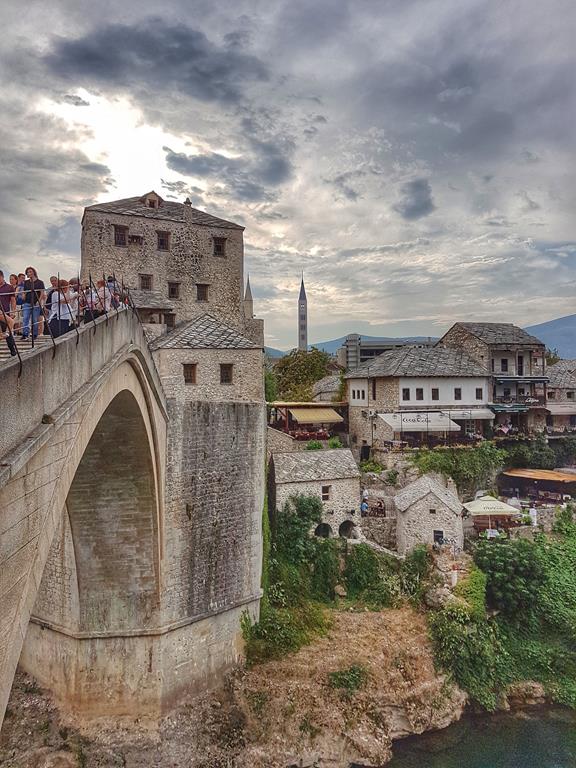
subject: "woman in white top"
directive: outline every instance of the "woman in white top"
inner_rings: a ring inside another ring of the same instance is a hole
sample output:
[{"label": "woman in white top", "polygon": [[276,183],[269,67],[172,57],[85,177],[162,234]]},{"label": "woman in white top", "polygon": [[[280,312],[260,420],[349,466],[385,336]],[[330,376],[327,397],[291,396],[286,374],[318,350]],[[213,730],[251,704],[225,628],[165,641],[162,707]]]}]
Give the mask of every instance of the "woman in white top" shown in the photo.
[{"label": "woman in white top", "polygon": [[51,333],[53,337],[57,337],[66,333],[70,330],[74,318],[71,304],[74,294],[70,293],[68,281],[64,280],[60,280],[58,284],[58,289],[53,291],[50,313],[48,320]]}]

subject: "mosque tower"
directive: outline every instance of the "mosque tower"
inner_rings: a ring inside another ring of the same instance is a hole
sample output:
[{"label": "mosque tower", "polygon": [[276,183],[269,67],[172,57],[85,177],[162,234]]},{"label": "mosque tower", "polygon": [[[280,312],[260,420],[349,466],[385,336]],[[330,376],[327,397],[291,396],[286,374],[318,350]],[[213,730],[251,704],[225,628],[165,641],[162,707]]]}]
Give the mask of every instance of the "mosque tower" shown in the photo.
[{"label": "mosque tower", "polygon": [[298,303],[298,350],[302,350],[306,351],[308,347],[307,309],[307,299],[302,274],[302,278]]},{"label": "mosque tower", "polygon": [[245,293],[244,300],[244,314],[246,319],[250,319],[254,318],[253,298],[252,296],[249,276],[248,276]]}]

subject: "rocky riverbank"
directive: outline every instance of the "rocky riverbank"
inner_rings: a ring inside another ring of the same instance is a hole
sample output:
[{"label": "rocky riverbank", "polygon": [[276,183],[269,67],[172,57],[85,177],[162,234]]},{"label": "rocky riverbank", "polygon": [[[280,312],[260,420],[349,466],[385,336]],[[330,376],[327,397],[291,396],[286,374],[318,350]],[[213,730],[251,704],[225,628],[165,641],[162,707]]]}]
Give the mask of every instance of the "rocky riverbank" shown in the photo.
[{"label": "rocky riverbank", "polygon": [[[186,703],[152,729],[140,722],[103,722],[78,729],[55,706],[49,697],[35,688],[34,683],[21,675],[16,682],[0,741],[0,765],[10,768],[95,768],[119,766],[126,768],[188,766],[192,768],[281,768],[316,765],[320,768],[348,768],[349,764],[381,766],[390,758],[393,739],[445,727],[460,718],[466,705],[466,694],[435,672],[424,615],[406,607],[378,612],[333,611],[333,623],[328,635],[288,657],[235,673],[221,691]],[[362,684],[353,690],[333,684],[333,673],[345,672],[351,668],[362,669]]]}]

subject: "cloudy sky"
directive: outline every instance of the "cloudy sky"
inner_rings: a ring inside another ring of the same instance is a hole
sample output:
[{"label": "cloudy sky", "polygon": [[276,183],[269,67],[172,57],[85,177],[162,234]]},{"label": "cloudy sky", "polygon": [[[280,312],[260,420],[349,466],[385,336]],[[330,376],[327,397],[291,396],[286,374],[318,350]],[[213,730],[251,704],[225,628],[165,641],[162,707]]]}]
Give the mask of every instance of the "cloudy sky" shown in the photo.
[{"label": "cloudy sky", "polygon": [[258,315],[265,318],[268,344],[285,349],[296,344],[296,303],[301,269],[307,284],[311,342],[354,332],[388,335],[438,334],[457,319],[501,320],[532,324],[576,312],[576,134],[575,61],[576,5],[573,0],[219,0],[50,0],[2,3],[0,138],[0,264],[11,270],[36,262],[43,273],[75,271],[79,256],[79,223],[84,205],[155,191],[177,201],[189,194],[195,206],[245,224],[246,258]]}]

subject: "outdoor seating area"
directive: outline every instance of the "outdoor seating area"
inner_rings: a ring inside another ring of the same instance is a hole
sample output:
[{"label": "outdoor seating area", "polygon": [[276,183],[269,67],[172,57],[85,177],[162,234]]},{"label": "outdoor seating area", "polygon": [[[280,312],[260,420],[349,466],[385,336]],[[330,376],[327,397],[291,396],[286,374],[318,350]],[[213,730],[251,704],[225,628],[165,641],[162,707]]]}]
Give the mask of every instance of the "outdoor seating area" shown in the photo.
[{"label": "outdoor seating area", "polygon": [[321,405],[314,402],[273,402],[268,404],[270,409],[269,426],[286,433],[295,439],[301,441],[317,440],[326,441],[336,433],[341,433],[345,425],[344,416],[337,412],[336,408],[342,404]]}]

